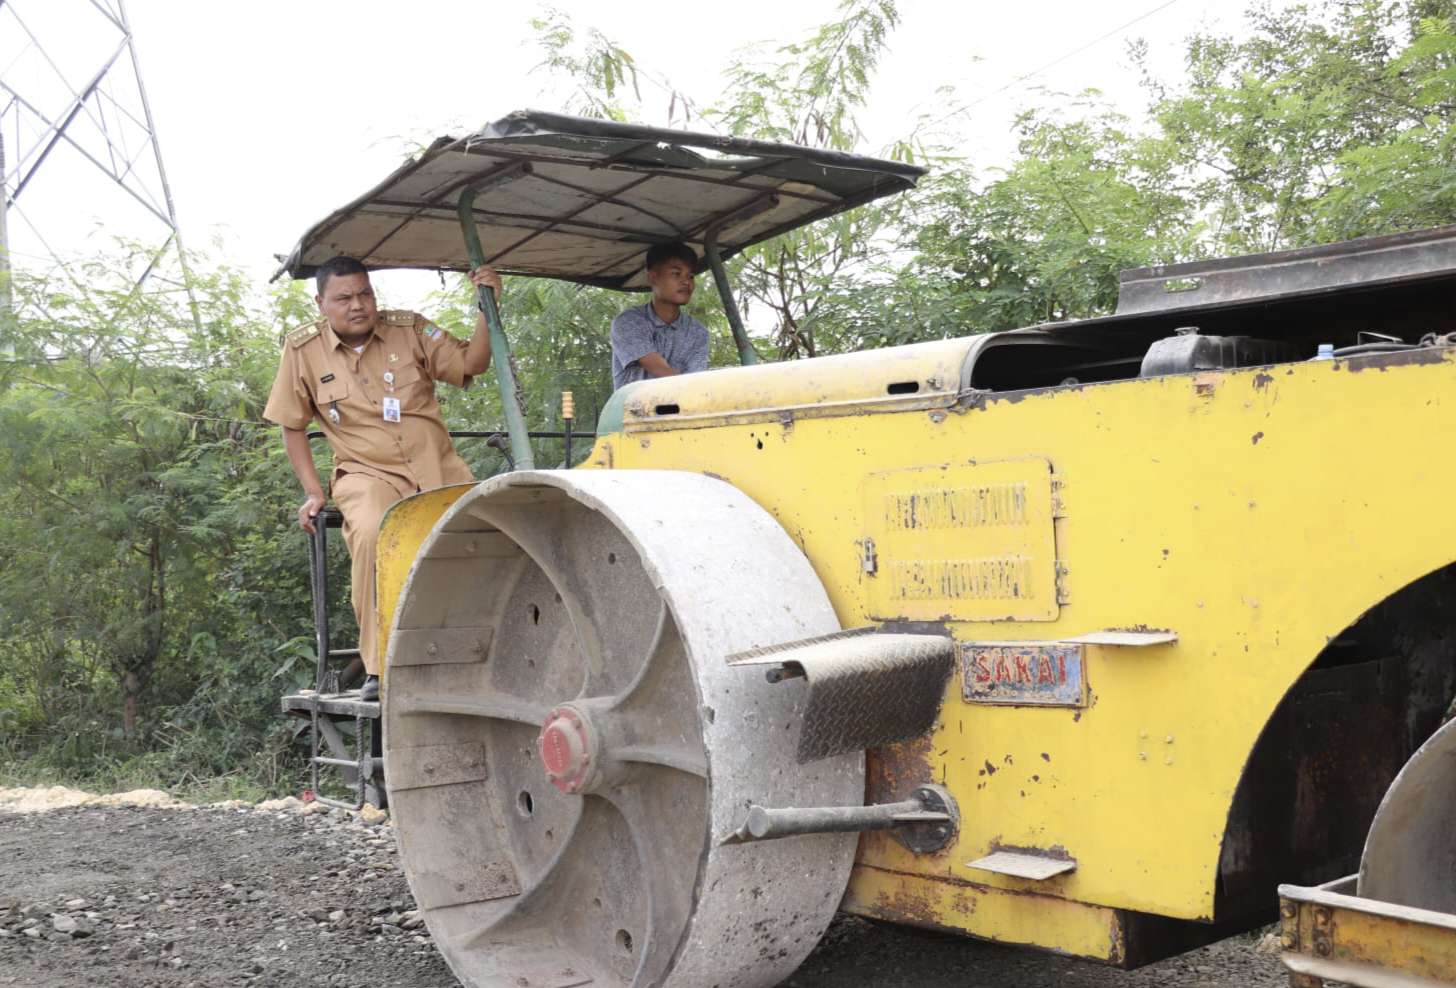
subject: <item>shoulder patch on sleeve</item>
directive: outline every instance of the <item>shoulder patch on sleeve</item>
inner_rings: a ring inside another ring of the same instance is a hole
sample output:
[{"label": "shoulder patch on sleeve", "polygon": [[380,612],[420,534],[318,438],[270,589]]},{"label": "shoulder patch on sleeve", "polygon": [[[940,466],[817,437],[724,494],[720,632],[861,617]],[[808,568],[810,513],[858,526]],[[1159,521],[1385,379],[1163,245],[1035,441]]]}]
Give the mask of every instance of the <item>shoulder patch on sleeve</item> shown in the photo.
[{"label": "shoulder patch on sleeve", "polygon": [[320,334],[320,325],[316,322],[294,329],[286,334],[287,343],[296,349]]},{"label": "shoulder patch on sleeve", "polygon": [[382,310],[381,315],[384,322],[390,325],[414,327],[418,318],[415,312],[406,310]]}]

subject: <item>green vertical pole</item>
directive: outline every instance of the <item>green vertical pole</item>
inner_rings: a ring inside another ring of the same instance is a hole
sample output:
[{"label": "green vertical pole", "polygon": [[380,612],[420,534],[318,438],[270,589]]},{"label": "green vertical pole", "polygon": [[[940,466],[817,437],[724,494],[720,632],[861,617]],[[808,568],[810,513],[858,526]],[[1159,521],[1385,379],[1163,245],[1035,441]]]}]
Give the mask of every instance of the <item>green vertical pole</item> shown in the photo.
[{"label": "green vertical pole", "polygon": [[733,335],[741,365],[753,365],[758,363],[758,356],[747,336],[742,318],[716,242],[716,230],[705,238],[704,251],[714,278]]},{"label": "green vertical pole", "polygon": [[[500,317],[494,294],[488,287],[478,287],[477,292],[477,306],[484,315],[489,332],[494,366],[513,458],[517,469],[534,469],[534,460],[525,420],[524,401],[516,372],[515,362]],[[462,231],[473,270],[486,263],[485,254],[474,219],[473,204],[479,187],[471,185],[461,192],[457,209]]]}]

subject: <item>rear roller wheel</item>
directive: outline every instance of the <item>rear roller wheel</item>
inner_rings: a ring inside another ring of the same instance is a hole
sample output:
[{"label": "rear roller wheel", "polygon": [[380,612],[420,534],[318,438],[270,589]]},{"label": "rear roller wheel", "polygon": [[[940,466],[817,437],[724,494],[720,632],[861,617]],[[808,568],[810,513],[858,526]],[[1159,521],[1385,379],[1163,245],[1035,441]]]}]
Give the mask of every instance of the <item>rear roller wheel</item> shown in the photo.
[{"label": "rear roller wheel", "polygon": [[1456,912],[1456,819],[1456,720],[1441,727],[1412,755],[1386,792],[1368,833],[1357,884],[1357,894],[1385,902],[1443,912]]},{"label": "rear roller wheel", "polygon": [[863,799],[863,754],[853,753],[799,766],[794,759],[807,691],[802,681],[770,686],[759,669],[726,664],[733,652],[836,631],[839,624],[807,559],[772,518],[733,486],[701,475],[657,471],[518,472],[487,481],[458,501],[425,542],[400,602],[385,684],[385,761],[404,870],[435,941],[462,982],[480,988],[568,988],[573,985],[769,987],[789,975],[823,934],[843,893],[856,846],[855,835],[811,835],[764,843],[722,844],[743,821],[747,805],[852,805]]}]

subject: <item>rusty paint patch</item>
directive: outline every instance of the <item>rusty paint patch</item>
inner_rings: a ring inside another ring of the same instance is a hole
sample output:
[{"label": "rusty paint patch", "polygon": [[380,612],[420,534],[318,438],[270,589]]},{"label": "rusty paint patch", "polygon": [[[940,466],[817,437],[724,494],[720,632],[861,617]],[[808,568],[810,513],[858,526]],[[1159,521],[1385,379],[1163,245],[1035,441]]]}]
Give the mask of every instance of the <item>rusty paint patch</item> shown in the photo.
[{"label": "rusty paint patch", "polygon": [[614,469],[614,448],[612,442],[608,441],[602,441],[597,445],[602,455],[592,461],[592,465],[604,469]]},{"label": "rusty paint patch", "polygon": [[[994,839],[990,844],[990,851],[995,852],[1002,851],[1040,857],[1049,858],[1060,861],[1076,861],[1063,845],[1057,844],[1047,848],[1016,845],[1004,843],[998,839]],[[1059,880],[1068,876],[1058,875],[1048,881]]]},{"label": "rusty paint patch", "polygon": [[[1028,890],[989,885],[951,875],[928,876],[859,863],[855,870],[861,881],[869,871],[875,874],[876,893],[862,898],[854,893],[858,881],[852,878],[844,908],[850,913],[927,929],[967,934],[985,941],[1020,946],[1038,946],[1122,967],[1141,965],[1187,947],[1165,945],[1129,964],[1128,940],[1143,937],[1133,929],[1133,923],[1141,914]],[[1089,951],[1070,949],[1070,944],[1049,942],[1031,928],[1010,936],[973,931],[975,914],[982,899],[1021,899],[1047,910],[1048,922],[1083,911],[1093,913],[1105,936],[1102,948],[1095,940],[1088,942]],[[1202,944],[1212,938],[1204,937],[1196,941]]]},{"label": "rusty paint patch", "polygon": [[866,803],[891,802],[906,799],[915,788],[934,781],[934,747],[928,735],[895,744],[868,750],[866,754]]},{"label": "rusty paint patch", "polygon": [[1264,432],[1260,431],[1255,433],[1252,437],[1252,445],[1257,445],[1265,435]]},{"label": "rusty paint patch", "polygon": [[1124,967],[1126,963],[1127,952],[1125,923],[1121,921],[1123,914],[1120,910],[1117,914],[1118,920],[1109,925],[1109,943],[1107,957],[1108,963],[1115,967]]},{"label": "rusty paint patch", "polygon": [[[1050,895],[1032,888],[1020,888],[1009,886],[991,885],[951,874],[941,874],[929,875],[876,865],[857,862],[855,868],[875,871],[885,875],[901,877],[908,880],[903,884],[907,886],[917,883],[932,883],[965,890],[973,894],[992,894],[1026,898],[1103,909],[1114,913],[1123,911],[1118,909],[1066,898],[1060,895]],[[880,892],[876,900],[888,900],[890,896]]]},{"label": "rusty paint patch", "polygon": [[881,918],[923,927],[951,931],[957,930],[943,921],[937,908],[935,900],[928,889],[902,884],[896,888],[894,892],[882,891],[877,894],[872,907],[874,913]]},{"label": "rusty paint patch", "polygon": [[913,634],[936,635],[949,638],[953,636],[948,623],[952,619],[945,617],[937,621],[905,621],[893,620],[884,622],[880,627],[881,633],[894,634]]},{"label": "rusty paint patch", "polygon": [[[929,735],[866,751],[866,804],[894,802],[906,799],[918,787],[935,781],[934,748]],[[868,831],[861,834],[858,856],[883,854],[895,841],[888,831]]]},{"label": "rusty paint patch", "polygon": [[1263,390],[1273,383],[1274,379],[1272,375],[1266,372],[1259,372],[1254,377],[1252,382],[1253,386],[1256,390]]},{"label": "rusty paint patch", "polygon": [[1449,348],[1423,347],[1418,349],[1382,354],[1377,354],[1335,360],[1335,369],[1346,368],[1353,374],[1370,369],[1384,371],[1394,367],[1431,365],[1447,361],[1453,351]]},{"label": "rusty paint patch", "polygon": [[975,912],[979,904],[979,900],[963,891],[958,891],[952,896],[951,905],[961,915],[969,916]]}]

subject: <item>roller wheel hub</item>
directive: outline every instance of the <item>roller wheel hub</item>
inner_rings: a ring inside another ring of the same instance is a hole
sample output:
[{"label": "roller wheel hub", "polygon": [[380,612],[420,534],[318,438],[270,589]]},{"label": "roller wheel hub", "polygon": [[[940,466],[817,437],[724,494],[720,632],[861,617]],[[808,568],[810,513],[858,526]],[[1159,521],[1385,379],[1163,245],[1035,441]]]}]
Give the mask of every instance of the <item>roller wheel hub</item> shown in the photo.
[{"label": "roller wheel hub", "polygon": [[386,662],[384,758],[403,871],[438,949],[467,988],[705,988],[767,988],[785,981],[823,935],[847,884],[857,841],[855,834],[816,834],[766,842],[729,842],[749,806],[858,805],[865,790],[862,752],[798,763],[796,756],[809,693],[803,680],[770,685],[760,669],[726,662],[736,652],[838,631],[840,624],[807,558],[772,516],[729,483],[685,471],[522,471],[490,479],[459,498],[422,544],[397,606]]},{"label": "roller wheel hub", "polygon": [[560,792],[569,794],[583,792],[601,761],[601,757],[594,742],[596,735],[590,730],[586,719],[581,712],[567,704],[552,710],[536,743],[549,782]]}]

